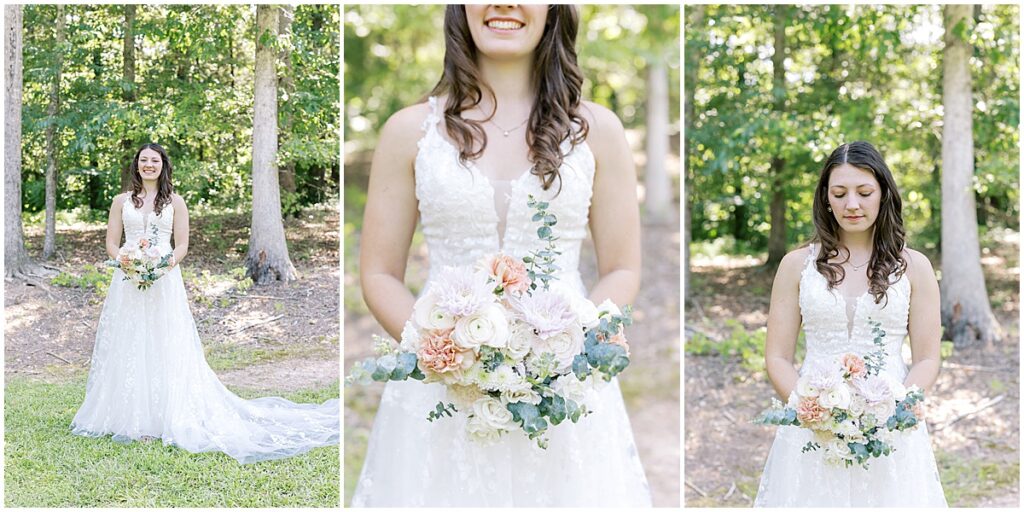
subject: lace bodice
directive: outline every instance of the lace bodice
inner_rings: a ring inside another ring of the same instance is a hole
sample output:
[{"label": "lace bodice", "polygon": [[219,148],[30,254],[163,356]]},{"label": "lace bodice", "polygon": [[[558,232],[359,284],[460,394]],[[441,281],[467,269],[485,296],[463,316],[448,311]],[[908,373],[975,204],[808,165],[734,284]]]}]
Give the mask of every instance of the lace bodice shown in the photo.
[{"label": "lace bodice", "polygon": [[157,234],[157,246],[163,253],[172,251],[171,238],[173,230],[173,223],[174,211],[173,206],[169,203],[164,206],[158,216],[154,211],[144,214],[133,205],[130,196],[124,200],[122,211],[122,220],[125,238],[125,245],[133,245],[143,238],[151,237],[155,227]]},{"label": "lace bodice", "polygon": [[[508,185],[509,202],[505,222],[501,223],[495,204],[495,187],[473,162],[460,163],[458,149],[443,136],[439,129],[442,119],[436,97],[428,99],[430,112],[423,124],[424,135],[418,143],[419,150],[415,162],[415,190],[419,205],[422,228],[430,256],[432,270],[444,265],[471,265],[483,256],[501,251],[515,257],[523,257],[533,250],[542,249],[546,243],[538,239],[536,231],[540,224],[531,220],[534,212],[527,204],[529,195],[549,203],[548,211],[557,216],[558,222],[554,229],[560,255],[557,264],[561,270],[557,276],[560,282],[580,292],[584,291],[578,271],[581,244],[586,235],[595,167],[594,156],[585,142],[573,148],[568,139],[562,143],[561,190],[557,181],[547,191],[543,190],[539,178],[527,171]],[[504,224],[504,233],[499,241],[500,224]]]},{"label": "lace bodice", "polygon": [[[803,368],[831,363],[837,356],[850,352],[863,356],[876,350],[873,341],[871,322],[879,322],[886,333],[885,341],[889,358],[885,369],[901,378],[905,376],[906,369],[901,357],[902,344],[908,333],[908,324],[911,288],[906,272],[890,285],[887,291],[887,298],[876,304],[872,295],[866,292],[855,299],[845,299],[838,289],[829,290],[827,279],[816,270],[815,262],[818,246],[812,243],[802,272],[799,287],[799,301],[807,350]],[[847,321],[847,304],[848,300],[854,300],[852,330]]]}]

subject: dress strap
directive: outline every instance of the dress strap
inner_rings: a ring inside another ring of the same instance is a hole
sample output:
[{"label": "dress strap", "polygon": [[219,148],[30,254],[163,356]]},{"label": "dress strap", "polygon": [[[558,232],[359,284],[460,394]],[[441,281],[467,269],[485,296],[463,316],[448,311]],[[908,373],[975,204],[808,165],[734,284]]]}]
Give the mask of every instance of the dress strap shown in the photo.
[{"label": "dress strap", "polygon": [[438,125],[442,119],[437,102],[437,98],[434,96],[428,97],[429,112],[422,125],[421,128],[425,133],[435,132]]},{"label": "dress strap", "polygon": [[809,251],[807,257],[806,255],[804,266],[806,267],[810,265],[815,261],[817,254],[817,248],[814,243],[810,243],[808,247],[809,247]]}]

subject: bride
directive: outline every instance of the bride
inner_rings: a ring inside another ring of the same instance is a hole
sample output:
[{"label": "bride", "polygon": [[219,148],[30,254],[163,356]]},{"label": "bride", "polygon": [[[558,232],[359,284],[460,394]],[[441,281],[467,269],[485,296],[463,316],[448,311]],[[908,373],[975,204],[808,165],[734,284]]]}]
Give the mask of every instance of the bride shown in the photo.
[{"label": "bride", "polygon": [[337,398],[321,404],[297,404],[276,396],[244,401],[225,388],[207,364],[186,295],[179,264],[188,252],[188,213],[183,199],[172,191],[172,163],[163,147],[150,143],[139,148],[130,166],[131,190],[116,197],[110,210],[106,240],[107,254],[116,261],[123,229],[126,246],[136,246],[141,238],[153,238],[161,254],[171,253],[169,270],[146,290],[139,290],[119,269],[115,270],[99,322],[84,402],[73,419],[72,433],[96,438],[110,434],[118,441],[162,439],[164,445],[175,445],[191,452],[221,451],[242,463],[289,457],[317,447],[336,444],[339,437],[339,411]]},{"label": "bride", "polygon": [[[361,244],[360,265],[363,294],[370,310],[387,332],[398,340],[416,299],[404,283],[409,247],[419,219],[432,262],[428,287],[441,265],[470,265],[486,254],[502,251],[518,258],[543,247],[526,203],[530,194],[550,203],[549,211],[557,216],[559,283],[574,294],[586,293],[578,269],[581,243],[589,225],[597,252],[599,279],[587,296],[596,304],[608,299],[620,305],[632,302],[639,288],[640,240],[635,170],[620,121],[608,110],[580,99],[583,78],[574,53],[579,14],[574,6],[504,5],[447,6],[444,23],[446,43],[443,76],[428,100],[398,112],[384,126],[372,166]],[[579,423],[552,428],[546,451],[522,435],[508,435],[491,445],[470,442],[455,421],[426,422],[425,414],[446,395],[443,385],[411,382],[388,382],[376,417],[364,465],[352,501],[352,506],[479,506],[650,506],[650,496],[618,385],[615,380],[587,400],[594,412]]]},{"label": "bride", "polygon": [[[766,368],[773,387],[784,400],[794,391],[799,374],[794,365],[794,351],[802,322],[806,340],[806,355],[799,373],[826,367],[837,357],[850,351],[863,356],[875,350],[870,322],[879,322],[886,333],[888,359],[883,370],[908,386],[915,385],[925,391],[936,381],[940,366],[940,337],[939,290],[931,264],[923,254],[905,247],[901,199],[891,173],[878,151],[869,143],[857,141],[837,147],[825,163],[812,201],[816,234],[811,244],[788,254],[781,263],[772,289],[766,347]],[[801,454],[801,448],[814,437],[807,429],[791,426],[780,427],[765,466],[754,506],[779,507],[807,506],[826,507],[946,507],[926,424],[922,421],[917,429],[896,435],[893,454],[871,460],[868,470],[859,466],[839,467],[826,464],[821,450]],[[901,357],[902,342],[909,333],[913,364],[908,370]]]}]

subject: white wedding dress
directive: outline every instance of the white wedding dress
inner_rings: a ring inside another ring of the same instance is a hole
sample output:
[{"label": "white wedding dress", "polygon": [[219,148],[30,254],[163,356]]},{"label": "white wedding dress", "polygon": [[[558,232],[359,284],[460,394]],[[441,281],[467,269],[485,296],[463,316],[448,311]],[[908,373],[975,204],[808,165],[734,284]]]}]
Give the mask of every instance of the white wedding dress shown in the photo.
[{"label": "white wedding dress", "polygon": [[[594,412],[576,424],[569,422],[549,428],[549,446],[545,451],[519,432],[504,435],[495,444],[485,445],[469,440],[463,430],[464,420],[459,416],[428,422],[426,414],[447,397],[444,386],[413,381],[387,383],[375,420],[363,469],[351,502],[354,507],[393,507],[633,507],[650,506],[650,495],[618,384],[614,380],[586,401]],[[558,217],[554,235],[559,237],[558,284],[582,295],[585,291],[578,269],[581,242],[586,235],[595,164],[593,155],[585,144],[576,147],[565,157],[561,170],[562,189],[557,195],[558,183],[545,192],[538,178],[528,172],[510,183],[504,234],[500,243],[494,185],[476,166],[459,164],[457,149],[440,135],[437,101],[429,98],[431,112],[424,123],[425,132],[415,162],[415,188],[424,236],[433,265],[471,265],[482,257],[500,250],[519,258],[544,245],[536,236],[537,223],[530,221],[534,212],[527,206],[528,194],[550,202],[549,211]],[[571,148],[567,141],[563,146],[563,155]]]},{"label": "white wedding dress", "polygon": [[[179,265],[175,267],[146,290],[139,290],[119,269],[115,270],[99,321],[84,402],[75,416],[71,426],[74,434],[95,437],[111,434],[116,441],[138,440],[144,436],[161,438],[165,445],[174,445],[191,452],[221,451],[243,463],[294,456],[316,447],[337,444],[339,437],[339,401],[333,398],[322,404],[297,404],[276,396],[244,401],[222,385],[206,362],[202,345],[189,307]],[[155,224],[158,234],[158,247],[163,254],[170,251],[174,208],[168,204],[158,216],[152,212],[144,216],[127,198],[121,211],[126,244],[133,245],[150,233]]]},{"label": "white wedding dress", "polygon": [[[922,422],[915,430],[896,434],[892,455],[869,459],[868,470],[859,466],[837,467],[826,464],[821,450],[801,454],[801,449],[814,437],[808,429],[791,426],[779,427],[762,475],[755,506],[768,507],[947,507],[926,426]],[[901,356],[903,341],[907,335],[911,288],[906,273],[889,287],[886,298],[878,305],[868,292],[852,300],[852,331],[848,324],[847,301],[837,289],[828,290],[826,278],[815,267],[816,247],[812,243],[799,284],[799,301],[806,343],[806,353],[800,373],[816,368],[827,368],[842,354],[850,352],[863,356],[875,351],[870,322],[878,322],[885,331],[887,358],[884,371],[901,381],[905,379],[908,369]]]}]

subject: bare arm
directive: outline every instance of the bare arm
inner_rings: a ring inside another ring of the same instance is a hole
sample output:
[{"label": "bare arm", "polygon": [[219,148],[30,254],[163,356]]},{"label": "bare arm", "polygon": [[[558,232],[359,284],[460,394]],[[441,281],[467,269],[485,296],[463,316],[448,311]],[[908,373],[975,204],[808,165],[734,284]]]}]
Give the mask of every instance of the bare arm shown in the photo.
[{"label": "bare arm", "polygon": [[770,380],[775,390],[784,402],[794,389],[799,376],[794,363],[795,351],[801,323],[801,317],[799,305],[799,279],[809,248],[803,248],[789,253],[782,259],[774,280],[768,317],[765,356],[766,369]]},{"label": "bare arm", "polygon": [[176,265],[181,262],[188,252],[189,246],[189,216],[186,204],[183,199],[175,193],[172,197],[172,205],[174,210],[173,229],[174,244],[172,266]]},{"label": "bare arm", "polygon": [[413,170],[420,124],[426,114],[425,105],[416,105],[399,112],[390,118],[383,128],[372,163],[360,244],[360,275],[363,298],[374,317],[391,336],[398,340],[405,323],[412,314],[415,298],[404,283],[408,254],[418,215],[418,207]]},{"label": "bare arm", "polygon": [[612,112],[602,107],[588,103],[584,111],[592,115],[588,144],[595,156],[596,166],[590,212],[590,227],[597,257],[599,279],[590,293],[590,298],[596,305],[608,299],[619,305],[628,304],[635,299],[640,286],[641,264],[641,229],[638,202],[636,194],[637,182],[635,166],[622,124]]},{"label": "bare arm", "polygon": [[909,333],[912,352],[912,366],[905,380],[906,386],[915,385],[927,392],[937,379],[941,363],[941,337],[940,292],[933,268],[927,257],[916,251],[908,250],[908,272],[912,290],[909,315]]},{"label": "bare arm", "polygon": [[116,195],[112,203],[108,217],[108,223],[105,244],[107,254],[110,259],[116,260],[121,244],[123,229],[122,210],[124,202],[127,200],[128,194],[124,193]]}]

